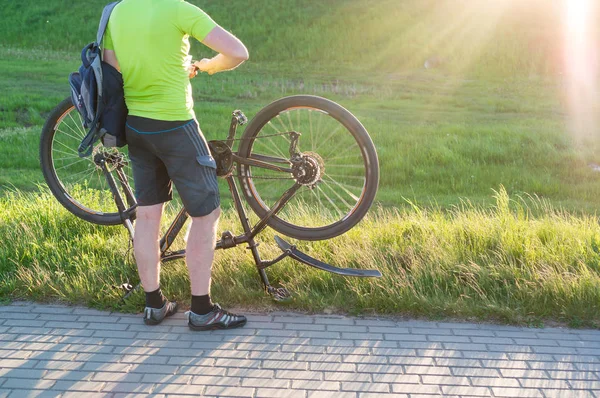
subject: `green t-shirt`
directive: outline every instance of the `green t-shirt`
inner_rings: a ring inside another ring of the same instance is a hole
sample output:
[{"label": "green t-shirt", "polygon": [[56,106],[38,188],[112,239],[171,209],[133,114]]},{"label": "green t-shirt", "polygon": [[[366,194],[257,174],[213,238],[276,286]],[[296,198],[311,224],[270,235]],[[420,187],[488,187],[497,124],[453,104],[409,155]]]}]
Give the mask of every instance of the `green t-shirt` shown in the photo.
[{"label": "green t-shirt", "polygon": [[189,35],[201,42],[217,24],[204,12],[194,5],[182,0],[124,0],[113,10],[103,42],[103,49],[114,50],[124,79],[124,88],[126,104],[131,115],[161,120],[188,120],[194,117],[192,91],[189,79]]}]

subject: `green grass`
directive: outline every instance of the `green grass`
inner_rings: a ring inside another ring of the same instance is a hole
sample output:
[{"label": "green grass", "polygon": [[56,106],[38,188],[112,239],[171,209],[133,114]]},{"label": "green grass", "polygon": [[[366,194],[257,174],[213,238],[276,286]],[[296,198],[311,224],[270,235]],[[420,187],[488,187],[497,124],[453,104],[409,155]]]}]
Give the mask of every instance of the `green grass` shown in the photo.
[{"label": "green grass", "polygon": [[[562,49],[562,33],[560,19],[564,13],[558,1],[550,4],[544,0],[495,0],[491,3],[474,0],[337,0],[323,1],[265,0],[258,2],[230,0],[226,3],[192,0],[226,28],[231,30],[247,44],[254,61],[279,64],[286,69],[305,70],[306,65],[326,68],[343,65],[364,72],[379,70],[399,72],[421,67],[427,58],[436,56],[444,59],[446,68],[455,71],[470,71],[485,75],[505,75],[558,72],[561,67],[558,55]],[[0,35],[5,45],[12,47],[78,51],[95,36],[98,16],[106,2],[102,0],[75,2],[67,7],[59,0],[41,2],[34,0],[1,0],[4,18],[0,23]]]},{"label": "green grass", "polygon": [[[578,325],[598,325],[599,264],[600,236],[595,215],[600,205],[600,174],[589,165],[600,164],[598,137],[569,134],[563,81],[560,77],[560,11],[541,1],[498,0],[496,7],[479,7],[477,0],[285,1],[266,0],[255,4],[236,0],[226,3],[195,1],[248,45],[252,59],[234,72],[200,77],[193,81],[197,117],[207,139],[225,139],[232,109],[242,109],[250,118],[269,102],[291,94],[315,94],[337,101],[356,115],[367,128],[377,148],[382,174],[375,207],[364,222],[343,236],[327,242],[297,243],[308,254],[341,267],[379,268],[385,276],[378,280],[347,279],[320,272],[287,260],[268,271],[272,278],[296,293],[291,308],[318,311],[326,309],[356,313],[379,313],[471,318],[530,323],[551,319]],[[0,25],[0,231],[0,297],[67,301],[123,310],[139,309],[143,298],[139,293],[125,306],[118,304],[119,292],[109,286],[137,278],[123,228],[91,226],[70,215],[48,193],[39,168],[38,150],[41,127],[51,109],[69,94],[67,75],[78,67],[80,48],[94,36],[97,17],[104,2],[94,0],[67,8],[58,0],[42,2],[0,0],[4,12]],[[222,304],[266,308],[272,305],[261,290],[260,281],[246,250],[238,248],[216,254],[214,295]],[[190,297],[184,262],[166,265],[163,284],[170,295],[185,302]],[[260,237],[266,258],[278,253],[270,230]],[[241,231],[232,211],[225,211],[220,230]],[[445,58],[441,68],[423,71],[421,64],[432,55]],[[192,46],[195,58],[211,55],[199,45]],[[223,185],[223,198],[226,209],[231,203]]]},{"label": "green grass", "polygon": [[[433,317],[456,317],[472,319],[491,319],[503,322],[538,324],[548,319],[596,327],[600,313],[597,304],[600,299],[600,228],[595,217],[576,217],[554,209],[545,201],[535,198],[511,198],[501,188],[494,198],[495,206],[485,209],[465,203],[449,211],[412,207],[404,210],[377,208],[357,227],[348,233],[332,240],[310,243],[298,243],[300,250],[340,267],[377,268],[384,274],[382,279],[353,279],[329,274],[286,260],[269,269],[270,279],[295,293],[289,308],[313,311],[331,310],[361,314],[378,313]],[[138,292],[125,304],[119,303],[120,291],[112,287],[126,281],[137,283],[136,267],[128,253],[127,235],[122,227],[100,227],[82,222],[67,212],[46,192],[31,194],[10,192],[0,199],[0,236],[10,237],[0,242],[0,295],[4,297],[83,303],[97,307],[124,310],[138,309],[143,302],[143,294]],[[227,306],[265,308],[274,307],[261,291],[260,280],[247,250],[240,247],[217,252],[214,268],[213,298]],[[187,270],[182,260],[164,266],[162,284],[168,296],[187,304],[190,298]],[[272,259],[279,252],[272,240],[273,232],[267,231],[260,239],[261,255]],[[241,230],[232,212],[225,212],[220,229]]]}]

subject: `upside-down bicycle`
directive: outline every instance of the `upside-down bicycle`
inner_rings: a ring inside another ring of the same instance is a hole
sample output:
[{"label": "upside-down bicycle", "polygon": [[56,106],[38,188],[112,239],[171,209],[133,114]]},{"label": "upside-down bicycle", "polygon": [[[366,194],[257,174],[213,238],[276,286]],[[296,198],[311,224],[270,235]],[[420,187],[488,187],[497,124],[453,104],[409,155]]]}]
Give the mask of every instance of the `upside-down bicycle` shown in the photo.
[{"label": "upside-down bicycle", "polygon": [[[287,257],[319,269],[346,276],[381,277],[378,270],[340,268],[324,263],[301,252],[294,246],[276,235],[275,241],[283,253],[271,260],[261,259],[255,237],[268,226],[282,234],[295,239],[313,241],[332,238],[347,232],[364,217],[374,200],[379,181],[379,166],[375,147],[365,128],[348,110],[329,100],[317,96],[299,95],[280,99],[263,108],[247,126],[241,138],[236,138],[237,127],[249,121],[241,111],[234,111],[226,140],[209,140],[210,151],[217,164],[217,175],[226,179],[244,232],[241,236],[225,230],[217,242],[216,249],[227,249],[242,244],[248,244],[266,291],[276,300],[288,299],[290,294],[286,289],[273,287],[269,282],[265,269]],[[67,210],[86,221],[102,225],[124,225],[133,239],[137,203],[132,192],[132,178],[126,149],[105,148],[100,141],[94,143],[90,157],[80,157],[78,149],[86,134],[82,119],[69,97],[54,109],[43,127],[40,148],[41,167],[46,181],[52,193]],[[185,209],[181,209],[160,242],[161,261],[165,262],[185,257],[185,250],[168,251],[188,218]],[[240,183],[242,195],[260,220],[252,227],[243,206],[236,180]]]}]

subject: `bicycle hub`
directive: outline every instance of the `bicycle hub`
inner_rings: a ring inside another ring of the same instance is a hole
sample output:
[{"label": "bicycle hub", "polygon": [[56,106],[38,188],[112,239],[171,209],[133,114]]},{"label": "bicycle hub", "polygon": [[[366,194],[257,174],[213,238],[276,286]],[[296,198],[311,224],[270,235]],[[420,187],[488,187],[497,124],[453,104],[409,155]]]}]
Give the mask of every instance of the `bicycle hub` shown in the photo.
[{"label": "bicycle hub", "polygon": [[320,180],[325,171],[323,159],[317,154],[313,152],[306,152],[301,155],[297,161],[292,161],[293,176],[299,184],[306,186],[313,189]]}]

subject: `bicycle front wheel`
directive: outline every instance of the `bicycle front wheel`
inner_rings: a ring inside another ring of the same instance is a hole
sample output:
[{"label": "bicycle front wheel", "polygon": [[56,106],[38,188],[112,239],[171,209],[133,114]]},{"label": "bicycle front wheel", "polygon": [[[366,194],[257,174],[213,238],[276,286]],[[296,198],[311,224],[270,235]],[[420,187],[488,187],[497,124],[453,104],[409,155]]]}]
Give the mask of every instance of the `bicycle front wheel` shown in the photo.
[{"label": "bicycle front wheel", "polygon": [[[286,191],[295,184],[301,184],[300,188],[280,212],[268,220],[268,225],[280,233],[293,238],[312,241],[332,238],[348,231],[364,217],[374,200],[378,186],[379,168],[375,147],[364,126],[347,110],[334,102],[320,97],[303,95],[283,98],[270,104],[258,113],[245,130],[238,151],[238,156],[273,163],[286,168],[293,167],[292,173],[238,163],[238,174],[244,195],[253,211],[261,218],[266,215]],[[291,151],[296,153],[295,167]],[[299,153],[301,160],[301,166],[297,161]]]},{"label": "bicycle front wheel", "polygon": [[[82,119],[69,97],[63,101],[52,111],[45,124],[42,131],[40,145],[40,162],[44,177],[52,193],[61,204],[70,212],[83,220],[100,225],[115,225],[123,223],[120,216],[111,191],[102,169],[94,163],[94,156],[100,152],[104,152],[113,156],[122,155],[127,159],[127,149],[105,148],[100,142],[96,143],[91,156],[82,158],[78,154],[78,147],[87,132],[84,128]],[[129,184],[133,187],[133,180],[130,166],[126,165],[123,169]]]}]

